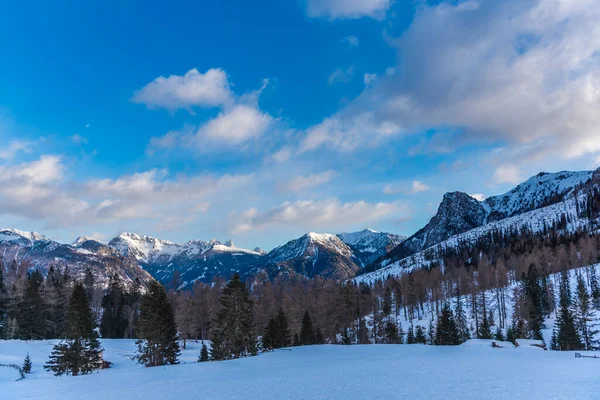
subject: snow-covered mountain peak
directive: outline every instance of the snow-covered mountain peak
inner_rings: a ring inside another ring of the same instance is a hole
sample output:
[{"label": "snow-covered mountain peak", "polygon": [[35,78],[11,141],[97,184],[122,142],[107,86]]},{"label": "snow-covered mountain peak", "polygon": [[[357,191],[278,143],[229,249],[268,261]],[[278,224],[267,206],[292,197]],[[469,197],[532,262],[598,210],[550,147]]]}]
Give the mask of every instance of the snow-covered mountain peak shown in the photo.
[{"label": "snow-covered mountain peak", "polygon": [[46,241],[50,240],[43,235],[36,232],[27,232],[12,228],[6,228],[0,230],[0,241],[9,241],[20,240],[24,239],[29,241],[33,243],[39,241]]},{"label": "snow-covered mountain peak", "polygon": [[105,243],[99,240],[89,236],[81,236],[77,238],[72,244],[73,247],[79,247],[85,243],[86,242],[93,242],[101,244],[105,244]]}]

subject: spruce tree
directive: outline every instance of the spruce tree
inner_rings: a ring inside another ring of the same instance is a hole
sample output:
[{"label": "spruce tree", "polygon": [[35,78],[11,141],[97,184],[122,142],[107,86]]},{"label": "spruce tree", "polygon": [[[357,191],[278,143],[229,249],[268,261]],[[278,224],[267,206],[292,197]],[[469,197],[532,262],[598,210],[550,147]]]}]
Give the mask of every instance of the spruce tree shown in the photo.
[{"label": "spruce tree", "polygon": [[503,341],[505,340],[504,335],[500,326],[498,326],[494,335],[494,339],[499,341]]},{"label": "spruce tree", "polygon": [[110,279],[109,286],[102,300],[102,306],[103,310],[100,325],[100,333],[103,338],[124,338],[127,329],[128,323],[125,313],[126,299],[126,295],[117,274],[113,274]]},{"label": "spruce tree", "polygon": [[369,344],[370,342],[369,330],[366,324],[365,318],[362,316],[359,320],[358,328],[358,332],[357,339],[359,344]]},{"label": "spruce tree", "polygon": [[136,357],[138,362],[148,367],[177,364],[179,363],[178,358],[180,354],[180,349],[177,339],[177,329],[174,315],[171,304],[169,303],[165,289],[161,284],[156,281],[151,281],[148,287],[148,291],[142,298],[140,309],[140,314],[137,327],[137,331],[139,338],[136,342],[138,351]]},{"label": "spruce tree", "polygon": [[299,339],[301,345],[311,345],[316,343],[315,332],[313,327],[312,320],[308,312],[309,311],[305,311],[302,321],[301,326],[301,330]]},{"label": "spruce tree", "polygon": [[[389,344],[399,344],[400,342],[400,338],[398,332],[398,328],[394,322],[392,321],[388,321],[385,326],[385,332],[386,342]],[[412,335],[412,329],[409,329],[409,335]]]},{"label": "spruce tree", "polygon": [[576,324],[578,328],[586,350],[593,350],[597,348],[598,344],[596,337],[598,333],[595,310],[593,308],[591,302],[591,297],[586,287],[583,277],[578,274],[577,279],[576,297],[574,304],[575,308]]},{"label": "spruce tree", "polygon": [[294,333],[293,340],[293,344],[291,345],[296,346],[301,346],[300,341],[298,333]]},{"label": "spruce tree", "polygon": [[470,339],[470,335],[466,313],[465,308],[464,310],[462,296],[457,296],[457,299],[455,311],[455,319],[456,323],[459,333],[460,341],[463,342]]},{"label": "spruce tree", "polygon": [[8,294],[4,282],[4,277],[3,273],[4,267],[0,264],[0,338],[5,338],[5,327],[8,321]]},{"label": "spruce tree", "polygon": [[428,330],[428,344],[430,345],[434,345],[436,341],[436,332],[433,319],[431,319],[429,323]]},{"label": "spruce tree", "polygon": [[32,365],[31,359],[29,354],[28,352],[24,360],[24,362],[22,368],[23,372],[28,374],[31,373]]},{"label": "spruce tree", "polygon": [[343,331],[341,337],[341,344],[346,345],[350,345],[352,342],[349,331],[349,328],[345,327]]},{"label": "spruce tree", "polygon": [[420,344],[427,344],[427,337],[426,337],[424,328],[420,325],[417,325],[415,331],[415,343]]},{"label": "spruce tree", "polygon": [[406,344],[415,344],[416,342],[416,338],[414,334],[413,327],[414,326],[410,326],[408,329],[407,333]]},{"label": "spruce tree", "polygon": [[459,334],[458,329],[455,322],[453,314],[448,303],[445,303],[442,309],[442,312],[438,319],[437,328],[435,338],[435,343],[438,345],[457,345],[461,343]]},{"label": "spruce tree", "polygon": [[205,343],[203,343],[202,346],[199,357],[198,362],[204,362],[209,361],[209,354],[208,349]]},{"label": "spruce tree", "polygon": [[268,322],[267,326],[266,326],[264,334],[262,337],[262,349],[266,350],[275,349],[275,338],[277,334],[277,323],[275,318],[271,317]]},{"label": "spruce tree", "polygon": [[257,349],[256,336],[253,323],[254,318],[253,303],[246,285],[242,282],[238,274],[235,274],[225,287],[220,298],[220,309],[217,315],[216,324],[216,328],[213,330],[211,352],[211,359],[216,360],[225,360],[229,359],[256,355]]},{"label": "spruce tree", "polygon": [[47,307],[41,295],[40,291],[43,281],[43,277],[39,271],[35,270],[27,274],[25,285],[25,290],[21,298],[17,299],[16,310],[16,319],[18,323],[18,338],[24,340],[37,340],[46,338],[48,321]]},{"label": "spruce tree", "polygon": [[87,374],[98,368],[101,360],[100,356],[102,349],[94,331],[94,323],[92,313],[84,287],[81,283],[77,283],[74,288],[70,298],[68,310],[68,322],[65,337],[59,344],[54,347],[48,362],[44,367],[47,370],[51,371],[57,376],[68,374],[75,376],[81,374]]},{"label": "spruce tree", "polygon": [[276,329],[274,339],[274,348],[281,348],[290,346],[291,342],[291,331],[289,327],[289,323],[287,317],[281,307],[275,318],[275,323]]},{"label": "spruce tree", "polygon": [[[580,335],[576,328],[574,315],[571,308],[570,289],[567,288],[568,284],[566,285],[562,285],[560,292],[560,307],[556,323],[558,327],[556,346],[559,350],[580,350],[584,348]],[[563,281],[568,281],[564,276]]]}]

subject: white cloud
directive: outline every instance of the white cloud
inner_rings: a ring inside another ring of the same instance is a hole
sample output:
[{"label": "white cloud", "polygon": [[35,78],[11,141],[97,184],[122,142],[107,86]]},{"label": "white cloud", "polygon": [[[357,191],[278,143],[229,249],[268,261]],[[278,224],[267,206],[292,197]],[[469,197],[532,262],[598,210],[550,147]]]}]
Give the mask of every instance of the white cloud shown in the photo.
[{"label": "white cloud", "polygon": [[19,216],[45,223],[48,227],[64,227],[72,225],[82,226],[101,223],[120,222],[136,219],[163,221],[169,220],[172,227],[177,221],[183,223],[192,219],[194,214],[207,212],[212,198],[225,196],[252,183],[253,175],[225,175],[217,177],[210,175],[185,176],[181,175],[170,179],[166,170],[155,169],[123,176],[117,179],[93,179],[82,182],[71,180],[66,173],[67,169],[58,156],[46,155],[35,161],[7,166],[0,166],[0,215]]},{"label": "white cloud", "polygon": [[300,152],[317,149],[323,146],[334,148],[340,151],[351,151],[356,149],[359,145],[371,146],[376,145],[379,139],[400,133],[402,130],[401,126],[395,124],[387,121],[377,121],[372,112],[364,112],[347,118],[336,115],[326,119],[318,125],[312,127],[306,131],[306,135],[300,147]]},{"label": "white cloud", "polygon": [[366,224],[392,215],[396,216],[400,213],[405,211],[405,207],[401,202],[385,203],[369,203],[364,201],[348,202],[342,202],[335,198],[317,201],[307,201],[285,202],[275,207],[262,211],[252,208],[241,214],[231,214],[230,219],[230,231],[233,235],[255,230],[263,230],[282,226],[286,227],[297,226],[308,229],[315,229],[323,227],[330,229],[336,229],[354,225]]},{"label": "white cloud", "polygon": [[377,19],[383,19],[386,12],[393,2],[393,0],[307,0],[307,14],[311,17],[325,17],[331,19],[354,19],[364,17],[369,17]]},{"label": "white cloud", "polygon": [[[527,154],[520,153],[522,164],[533,158],[567,158],[600,151],[600,62],[600,30],[596,29],[600,14],[600,0],[569,1],[565,0],[505,1],[483,0],[424,6],[418,10],[412,24],[398,39],[391,39],[402,62],[396,68],[398,72],[381,78],[381,84],[369,87],[343,110],[325,119],[320,126],[335,118],[340,126],[351,126],[356,114],[371,113],[373,125],[385,123],[403,127],[403,131],[416,133],[431,129],[449,127],[463,138],[460,145],[499,143],[510,148],[528,147]],[[366,130],[353,135],[353,141],[363,138],[354,148],[370,143],[372,132]],[[322,138],[320,142],[335,148],[338,142],[348,141],[337,137],[339,130],[330,130],[331,139]]]},{"label": "white cloud", "polygon": [[363,79],[364,84],[368,86],[369,85],[376,80],[377,76],[377,74],[371,73],[365,73]]},{"label": "white cloud", "polygon": [[0,160],[4,159],[5,160],[9,160],[13,158],[16,154],[22,151],[29,152],[30,150],[31,143],[27,141],[18,140],[10,142],[7,147],[0,147]]},{"label": "white cloud", "polygon": [[204,74],[195,69],[188,70],[184,76],[172,75],[167,78],[160,76],[136,92],[131,100],[136,103],[143,103],[149,108],[165,108],[169,110],[175,110],[181,108],[186,109],[191,112],[192,106],[207,107],[217,107],[231,104],[233,97],[227,75],[222,69],[216,68],[210,69]]},{"label": "white cloud", "polygon": [[207,139],[228,144],[238,144],[262,135],[272,122],[273,118],[269,114],[260,112],[258,109],[245,105],[237,105],[227,111],[222,113],[199,128],[196,135],[198,139]]},{"label": "white cloud", "polygon": [[71,141],[72,141],[77,144],[84,144],[88,143],[88,139],[85,137],[78,134],[77,134],[70,136]]},{"label": "white cloud", "polygon": [[270,158],[271,159],[277,163],[281,163],[289,160],[292,154],[292,151],[289,147],[285,147],[272,154]]},{"label": "white cloud", "polygon": [[484,194],[478,193],[473,193],[475,194],[470,194],[470,196],[479,201],[483,201],[488,197]]},{"label": "white cloud", "polygon": [[305,176],[298,176],[294,178],[283,184],[279,184],[279,190],[285,192],[301,192],[305,191],[309,189],[313,189],[317,187],[325,184],[329,182],[339,174],[332,170],[328,170],[321,173],[318,173]]},{"label": "white cloud", "polygon": [[516,184],[520,183],[523,179],[519,168],[515,166],[509,165],[506,165],[497,167],[494,173],[494,182],[497,184],[501,184],[505,183]]},{"label": "white cloud", "polygon": [[353,48],[358,46],[359,44],[359,40],[356,36],[351,35],[344,37],[341,41],[341,42],[346,44],[349,48]]},{"label": "white cloud", "polygon": [[333,72],[330,75],[328,79],[328,84],[330,85],[338,83],[346,83],[350,81],[353,77],[354,73],[354,66],[350,66],[345,69],[338,68]]},{"label": "white cloud", "polygon": [[409,185],[407,184],[389,184],[384,187],[383,192],[385,194],[405,194],[412,195],[424,192],[430,190],[430,187],[420,181],[416,180]]}]

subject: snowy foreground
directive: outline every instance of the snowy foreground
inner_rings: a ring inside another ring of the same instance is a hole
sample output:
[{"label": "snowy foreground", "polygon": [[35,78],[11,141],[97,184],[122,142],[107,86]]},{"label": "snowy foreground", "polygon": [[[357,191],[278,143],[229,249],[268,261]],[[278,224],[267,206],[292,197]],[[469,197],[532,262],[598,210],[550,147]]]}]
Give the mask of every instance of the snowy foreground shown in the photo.
[{"label": "snowy foreground", "polygon": [[104,340],[105,359],[114,362],[113,368],[85,376],[55,378],[41,368],[52,348],[52,341],[0,341],[0,363],[21,363],[26,353],[31,353],[34,371],[24,380],[16,382],[17,374],[13,369],[0,368],[0,399],[180,399],[206,398],[213,399],[455,399],[597,399],[600,392],[600,359],[575,358],[573,352],[554,352],[533,348],[492,348],[489,341],[473,340],[456,347],[413,345],[376,345],[348,346],[334,345],[310,346],[277,351],[250,358],[223,362],[195,363],[200,345],[193,342],[181,357],[182,365],[146,369],[129,360],[134,352],[133,342],[128,340]]}]

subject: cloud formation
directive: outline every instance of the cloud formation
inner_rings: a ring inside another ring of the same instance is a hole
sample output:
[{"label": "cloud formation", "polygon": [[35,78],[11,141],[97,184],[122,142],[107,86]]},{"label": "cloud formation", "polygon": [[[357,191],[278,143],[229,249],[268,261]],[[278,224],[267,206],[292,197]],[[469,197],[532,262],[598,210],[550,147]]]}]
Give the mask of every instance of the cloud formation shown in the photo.
[{"label": "cloud formation", "polygon": [[298,176],[292,179],[285,183],[279,185],[279,190],[285,192],[302,192],[328,183],[338,175],[337,171],[328,170],[323,172],[304,176]]},{"label": "cloud formation", "polygon": [[310,18],[323,17],[331,19],[355,19],[363,17],[368,17],[376,19],[382,19],[394,0],[307,0],[307,13]]},{"label": "cloud formation", "polygon": [[430,187],[420,181],[416,180],[409,185],[407,184],[389,184],[384,187],[383,192],[385,194],[405,194],[412,195],[428,191],[430,190]]},{"label": "cloud formation", "polygon": [[352,65],[344,69],[338,68],[333,72],[330,75],[328,79],[328,84],[330,85],[338,83],[346,83],[353,79],[354,73],[354,68]]},{"label": "cloud formation", "polygon": [[[596,29],[600,14],[600,2],[596,0],[569,1],[565,0],[505,1],[482,0],[424,6],[417,13],[412,24],[401,37],[392,41],[402,62],[396,67],[397,73],[383,77],[381,84],[366,88],[360,96],[339,112],[306,131],[305,149],[312,149],[317,136],[320,144],[346,151],[350,147],[341,145],[350,142],[354,148],[370,143],[377,132],[372,126],[403,127],[384,131],[395,133],[415,133],[434,128],[450,127],[462,137],[462,143],[500,143],[510,146],[528,147],[528,152],[519,154],[523,160],[553,155],[569,158],[600,151],[600,64],[597,57],[600,52],[600,30]],[[450,151],[452,139],[440,137],[434,147],[442,152]],[[356,115],[369,115],[369,125],[356,127]]]},{"label": "cloud formation", "polygon": [[278,227],[299,226],[309,230],[311,229],[326,228],[332,230],[350,226],[370,223],[391,216],[397,217],[405,208],[404,204],[399,202],[385,203],[369,203],[364,201],[348,202],[342,202],[335,198],[317,201],[307,201],[285,202],[275,207],[261,211],[253,207],[240,214],[231,214],[230,219],[230,233],[235,234],[240,234],[248,231],[269,229]]},{"label": "cloud formation", "polygon": [[149,109],[160,108],[165,108],[172,111],[182,108],[192,112],[192,107],[196,106],[203,107],[218,107],[231,104],[233,96],[230,89],[230,84],[227,75],[222,69],[217,68],[209,69],[204,75],[195,68],[190,70],[183,76],[173,75],[166,78],[161,76],[146,85],[141,89],[135,92],[131,102],[145,104]]}]

